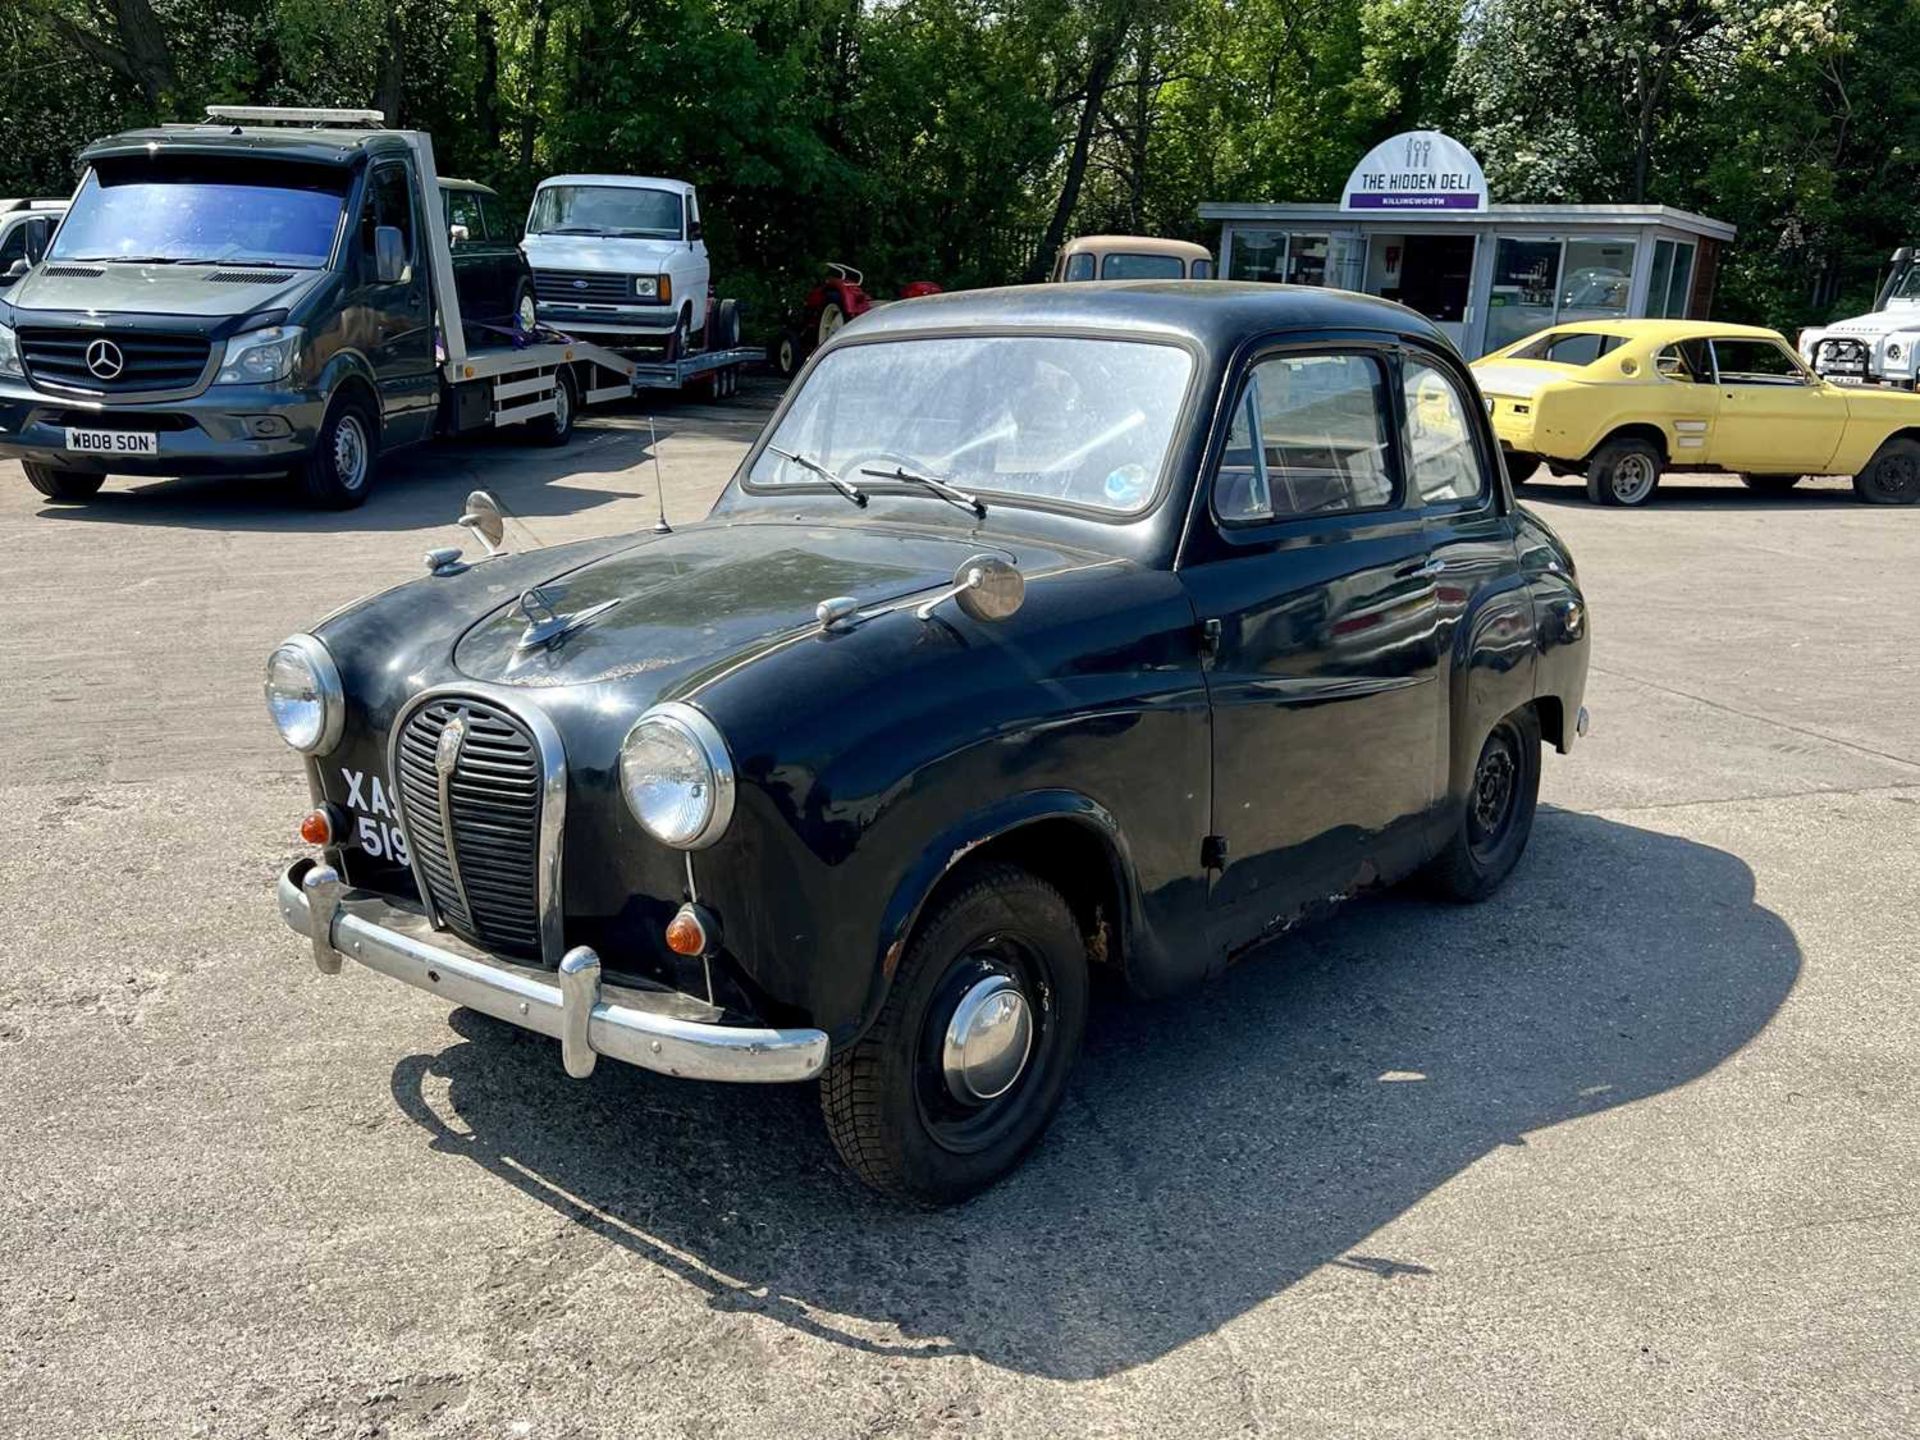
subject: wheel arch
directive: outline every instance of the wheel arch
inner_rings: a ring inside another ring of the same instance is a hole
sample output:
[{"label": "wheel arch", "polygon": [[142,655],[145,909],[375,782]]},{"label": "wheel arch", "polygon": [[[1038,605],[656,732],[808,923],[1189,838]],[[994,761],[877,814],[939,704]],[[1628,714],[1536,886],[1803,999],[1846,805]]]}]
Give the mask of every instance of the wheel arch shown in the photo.
[{"label": "wheel arch", "polygon": [[1616,425],[1605,432],[1583,457],[1583,462],[1591,462],[1601,449],[1618,440],[1637,439],[1649,442],[1657,451],[1663,465],[1671,460],[1672,449],[1668,436],[1661,426],[1650,422],[1636,421]]},{"label": "wheel arch", "polygon": [[1011,862],[1060,889],[1088,941],[1090,960],[1124,969],[1139,922],[1139,885],[1127,843],[1114,816],[1103,805],[1076,791],[1060,789],[1015,795],[954,825],[926,845],[895,888],[882,915],[873,963],[874,985],[863,1011],[862,1033],[880,1009],[908,942],[931,907],[979,865]]}]

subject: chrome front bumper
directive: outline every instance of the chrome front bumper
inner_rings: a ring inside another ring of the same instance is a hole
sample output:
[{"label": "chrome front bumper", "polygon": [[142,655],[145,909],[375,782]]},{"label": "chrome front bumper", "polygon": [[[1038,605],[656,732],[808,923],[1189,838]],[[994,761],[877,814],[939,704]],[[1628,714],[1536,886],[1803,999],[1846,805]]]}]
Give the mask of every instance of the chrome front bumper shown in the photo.
[{"label": "chrome front bumper", "polygon": [[718,1081],[774,1083],[809,1080],[821,1073],[827,1057],[827,1036],[820,1030],[737,1027],[671,1013],[686,997],[601,984],[601,961],[590,947],[577,947],[566,953],[557,972],[513,964],[472,950],[448,948],[457,942],[429,927],[424,916],[368,892],[349,889],[333,868],[304,859],[289,869],[278,882],[278,905],[289,928],[311,941],[315,966],[322,974],[339,974],[344,957],[452,1002],[559,1040],[566,1072],[580,1079],[590,1075],[600,1055],[675,1077]]}]

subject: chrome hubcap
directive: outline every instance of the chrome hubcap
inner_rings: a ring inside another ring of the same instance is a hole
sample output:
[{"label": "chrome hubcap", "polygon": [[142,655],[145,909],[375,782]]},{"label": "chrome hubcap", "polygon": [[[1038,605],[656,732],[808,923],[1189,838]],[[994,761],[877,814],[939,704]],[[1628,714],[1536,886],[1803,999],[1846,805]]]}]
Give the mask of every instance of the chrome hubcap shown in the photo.
[{"label": "chrome hubcap", "polygon": [[564,431],[569,423],[570,415],[570,399],[566,383],[556,380],[554,391],[554,421],[557,429]]},{"label": "chrome hubcap", "polygon": [[367,464],[367,446],[364,432],[358,419],[352,415],[344,416],[336,428],[333,449],[333,460],[338,481],[347,490],[357,490],[364,483]]},{"label": "chrome hubcap", "polygon": [[537,323],[537,307],[534,298],[530,296],[522,296],[519,307],[518,316],[522,331],[532,331]]},{"label": "chrome hubcap", "polygon": [[1654,484],[1656,473],[1651,461],[1642,455],[1628,455],[1615,466],[1612,481],[1613,494],[1623,502],[1632,503],[1642,499]]},{"label": "chrome hubcap", "polygon": [[996,973],[980,980],[963,995],[947,1027],[942,1048],[942,1066],[947,1087],[953,1098],[969,1105],[993,1100],[1010,1090],[1026,1067],[1033,1041],[1033,1020],[1030,1005],[1012,977]]}]

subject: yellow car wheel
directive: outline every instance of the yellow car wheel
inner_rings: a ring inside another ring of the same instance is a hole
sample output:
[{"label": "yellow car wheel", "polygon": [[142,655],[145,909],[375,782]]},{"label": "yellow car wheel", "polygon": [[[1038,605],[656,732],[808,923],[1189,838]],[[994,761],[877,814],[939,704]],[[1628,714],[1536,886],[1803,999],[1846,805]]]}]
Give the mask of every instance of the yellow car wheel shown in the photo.
[{"label": "yellow car wheel", "polygon": [[1608,441],[1596,451],[1587,468],[1587,488],[1589,499],[1597,504],[1626,507],[1636,507],[1645,504],[1652,496],[1658,483],[1663,463],[1660,453],[1651,443],[1636,437]]}]

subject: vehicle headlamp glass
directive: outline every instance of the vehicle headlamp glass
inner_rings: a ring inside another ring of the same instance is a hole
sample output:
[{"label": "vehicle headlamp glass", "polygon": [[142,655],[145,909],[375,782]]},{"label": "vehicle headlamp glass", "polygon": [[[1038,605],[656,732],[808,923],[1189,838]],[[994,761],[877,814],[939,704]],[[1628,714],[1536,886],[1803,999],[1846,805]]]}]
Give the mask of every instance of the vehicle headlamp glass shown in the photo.
[{"label": "vehicle headlamp glass", "polygon": [[651,836],[678,849],[700,849],[712,844],[726,831],[733,809],[735,786],[732,762],[721,733],[703,713],[681,702],[666,702],[647,711],[628,733],[620,753],[621,790],[631,811]]},{"label": "vehicle headlamp glass", "polygon": [[660,282],[658,276],[636,276],[634,280],[634,293],[638,298],[651,299],[658,298],[660,291]]},{"label": "vehicle headlamp glass", "polygon": [[13,328],[4,324],[0,324],[0,375],[18,377],[23,377],[24,375],[16,334]]},{"label": "vehicle headlamp glass", "polygon": [[215,384],[263,384],[284,380],[291,374],[297,360],[302,336],[301,327],[280,327],[276,326],[250,332],[229,338]]},{"label": "vehicle headlamp glass", "polygon": [[269,713],[283,741],[304,754],[326,753],[338,742],[344,720],[344,698],[338,671],[322,642],[311,636],[298,634],[281,645],[270,656],[266,668],[265,695]]}]

